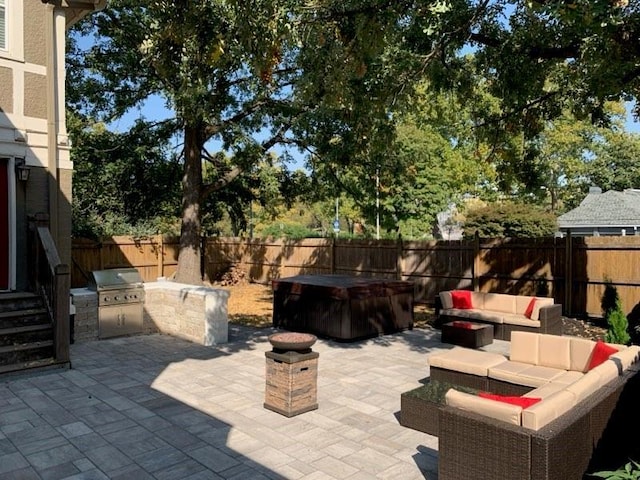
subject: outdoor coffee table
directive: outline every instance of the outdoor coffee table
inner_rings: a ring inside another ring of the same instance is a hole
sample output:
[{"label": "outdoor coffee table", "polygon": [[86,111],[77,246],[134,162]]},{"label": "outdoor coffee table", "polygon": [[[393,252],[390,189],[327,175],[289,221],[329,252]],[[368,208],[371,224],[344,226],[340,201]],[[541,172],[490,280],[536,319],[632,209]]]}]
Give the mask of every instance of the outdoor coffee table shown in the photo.
[{"label": "outdoor coffee table", "polygon": [[466,321],[454,321],[442,325],[441,336],[441,342],[447,343],[469,348],[478,348],[493,343],[493,325],[489,324],[484,324]]}]

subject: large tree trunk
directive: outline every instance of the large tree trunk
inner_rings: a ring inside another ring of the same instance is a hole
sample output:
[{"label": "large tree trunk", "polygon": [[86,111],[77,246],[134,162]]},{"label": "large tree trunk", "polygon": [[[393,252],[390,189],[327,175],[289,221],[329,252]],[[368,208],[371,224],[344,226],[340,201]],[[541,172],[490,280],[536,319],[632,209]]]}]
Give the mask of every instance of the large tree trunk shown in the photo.
[{"label": "large tree trunk", "polygon": [[180,246],[177,269],[174,281],[189,284],[202,285],[201,264],[201,249],[200,245],[201,225],[200,208],[202,181],[201,146],[202,148],[201,135],[202,129],[195,126],[186,126],[185,131],[185,163],[183,181],[182,219],[181,228]]}]

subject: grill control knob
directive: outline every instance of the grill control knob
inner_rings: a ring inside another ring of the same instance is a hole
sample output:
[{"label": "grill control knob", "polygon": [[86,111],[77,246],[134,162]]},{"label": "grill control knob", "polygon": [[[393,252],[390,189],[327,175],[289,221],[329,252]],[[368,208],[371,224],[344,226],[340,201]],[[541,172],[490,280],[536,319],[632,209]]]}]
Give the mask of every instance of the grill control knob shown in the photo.
[{"label": "grill control knob", "polygon": [[120,297],[119,296],[115,296],[114,299],[115,301],[119,301],[120,299]]},{"label": "grill control knob", "polygon": [[110,301],[110,297],[109,296],[105,296],[104,299],[105,303],[106,302]]}]

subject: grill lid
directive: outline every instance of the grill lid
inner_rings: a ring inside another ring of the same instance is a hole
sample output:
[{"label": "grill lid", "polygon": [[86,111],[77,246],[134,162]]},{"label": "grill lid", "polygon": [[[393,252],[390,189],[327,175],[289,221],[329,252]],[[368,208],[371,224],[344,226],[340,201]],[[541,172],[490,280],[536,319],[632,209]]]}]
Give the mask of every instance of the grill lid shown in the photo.
[{"label": "grill lid", "polygon": [[143,281],[141,276],[137,269],[133,268],[116,268],[112,269],[92,271],[89,284],[89,288],[95,290],[129,287],[142,285]]}]

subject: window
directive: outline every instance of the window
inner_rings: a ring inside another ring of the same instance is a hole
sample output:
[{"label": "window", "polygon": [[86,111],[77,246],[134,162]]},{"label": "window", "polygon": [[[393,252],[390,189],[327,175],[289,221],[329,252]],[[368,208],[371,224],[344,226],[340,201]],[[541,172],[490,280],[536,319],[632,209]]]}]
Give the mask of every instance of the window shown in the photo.
[{"label": "window", "polygon": [[0,0],[0,50],[6,50],[6,15],[5,0]]}]

